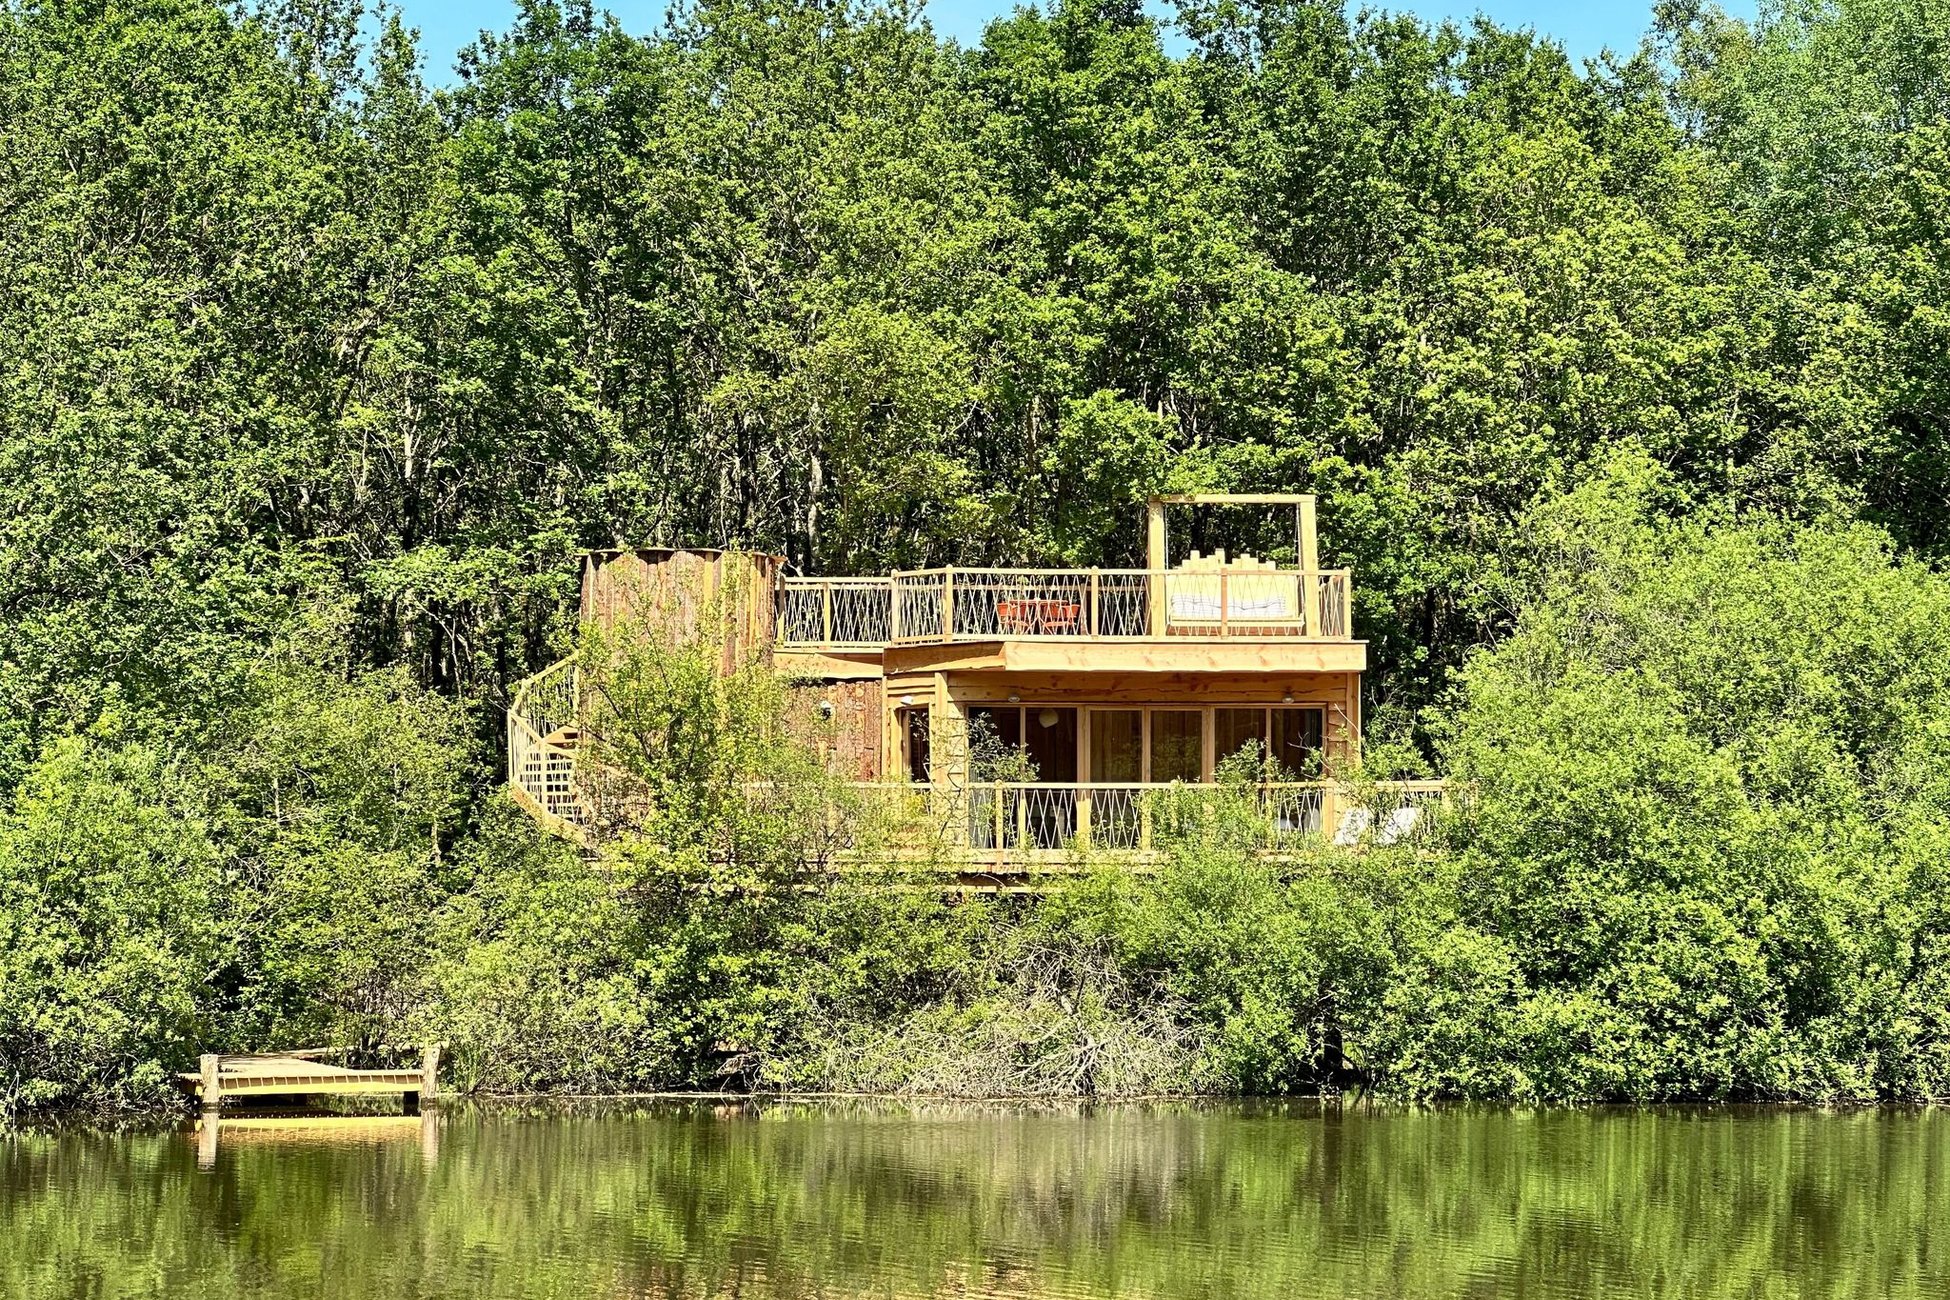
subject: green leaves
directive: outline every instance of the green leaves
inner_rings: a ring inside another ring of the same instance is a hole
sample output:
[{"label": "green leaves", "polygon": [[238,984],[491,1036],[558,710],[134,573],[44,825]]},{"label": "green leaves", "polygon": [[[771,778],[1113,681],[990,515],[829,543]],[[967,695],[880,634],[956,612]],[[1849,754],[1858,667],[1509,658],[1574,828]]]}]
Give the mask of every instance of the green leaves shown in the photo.
[{"label": "green leaves", "polygon": [[[1650,508],[1665,484],[1640,461],[1624,459],[1605,477],[1531,514],[1524,529],[1533,546],[1513,635],[1471,662],[1439,727],[1451,773],[1471,791],[1455,829],[1462,921],[1508,945],[1519,991],[1491,1049],[1514,1060],[1537,1095],[1647,1098],[1673,1095],[1843,1097],[1939,1095],[1949,1085],[1899,1005],[1936,987],[1937,972],[1900,954],[1936,950],[1940,919],[1910,910],[1919,881],[1935,878],[1934,853],[1912,828],[1944,818],[1943,790],[1910,774],[1944,767],[1942,716],[1950,712],[1950,657],[1939,629],[1950,610],[1950,585],[1920,566],[1891,561],[1885,539],[1868,529],[1798,529],[1723,521],[1661,522]],[[1492,1068],[1464,1044],[1462,1058],[1442,1066],[1460,1077]],[[1403,1042],[1426,1065],[1424,1034]]]},{"label": "green leaves", "polygon": [[212,1031],[213,986],[228,943],[219,851],[212,838],[205,797],[162,757],[144,747],[74,739],[53,748],[20,787],[0,824],[0,1121],[24,1109],[156,1104],[165,1094],[166,1070],[187,1067],[197,1043]]}]

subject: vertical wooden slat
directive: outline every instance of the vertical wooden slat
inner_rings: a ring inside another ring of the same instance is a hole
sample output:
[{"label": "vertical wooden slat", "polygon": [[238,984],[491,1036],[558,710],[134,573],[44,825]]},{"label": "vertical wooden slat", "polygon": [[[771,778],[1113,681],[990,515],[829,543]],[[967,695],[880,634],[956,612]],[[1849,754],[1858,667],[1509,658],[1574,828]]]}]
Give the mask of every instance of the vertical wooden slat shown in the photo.
[{"label": "vertical wooden slat", "polygon": [[1222,567],[1219,572],[1220,637],[1225,638],[1229,631],[1229,570]]},{"label": "vertical wooden slat", "polygon": [[1319,563],[1315,498],[1309,494],[1298,506],[1300,587],[1303,605],[1304,633],[1307,638],[1317,639],[1325,635],[1320,620],[1321,613]]},{"label": "vertical wooden slat", "polygon": [[1164,572],[1168,566],[1165,503],[1153,498],[1148,504],[1147,520],[1148,618],[1148,634],[1154,638],[1166,635],[1167,619]]},{"label": "vertical wooden slat", "polygon": [[941,614],[942,618],[941,641],[946,642],[953,640],[955,624],[955,603],[954,570],[951,565],[943,570]]},{"label": "vertical wooden slat", "polygon": [[832,585],[829,579],[821,583],[822,607],[822,645],[834,645],[832,610]]},{"label": "vertical wooden slat", "polygon": [[1090,615],[1085,627],[1088,635],[1095,636],[1102,635],[1100,611],[1101,607],[1101,594],[1100,571],[1094,567],[1090,572],[1089,583],[1089,593]]}]

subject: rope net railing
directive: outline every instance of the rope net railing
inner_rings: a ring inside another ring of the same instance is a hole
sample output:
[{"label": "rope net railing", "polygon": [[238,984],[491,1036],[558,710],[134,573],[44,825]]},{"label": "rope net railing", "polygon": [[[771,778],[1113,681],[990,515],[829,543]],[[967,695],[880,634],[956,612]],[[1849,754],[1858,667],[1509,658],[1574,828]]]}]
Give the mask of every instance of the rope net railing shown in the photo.
[{"label": "rope net railing", "polygon": [[896,573],[888,578],[782,578],[777,593],[776,637],[782,647],[866,648],[899,643],[1030,638],[1139,639],[1156,637],[1343,640],[1350,636],[1350,571],[1217,567],[1163,570],[1060,570],[955,568]]}]

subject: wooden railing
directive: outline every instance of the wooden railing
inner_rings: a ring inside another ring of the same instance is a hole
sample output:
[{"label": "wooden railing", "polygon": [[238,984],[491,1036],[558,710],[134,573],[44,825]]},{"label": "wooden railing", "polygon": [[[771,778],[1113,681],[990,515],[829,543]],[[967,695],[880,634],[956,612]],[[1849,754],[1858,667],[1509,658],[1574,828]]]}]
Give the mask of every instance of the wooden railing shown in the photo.
[{"label": "wooden railing", "polygon": [[878,648],[892,641],[892,577],[871,577],[867,578],[781,578],[776,595],[776,637],[779,645],[848,649]]},{"label": "wooden railing", "polygon": [[1190,834],[1232,816],[1232,830],[1244,844],[1263,852],[1290,850],[1327,838],[1346,845],[1367,838],[1384,844],[1416,839],[1427,832],[1430,812],[1447,797],[1441,781],[1384,782],[1375,787],[1370,801],[1357,802],[1336,782],[1316,781],[1235,786],[1207,784],[984,782],[960,786],[872,783],[853,785],[854,795],[888,819],[920,831],[929,845],[948,854],[1007,863],[1083,850],[1148,853],[1171,836]]},{"label": "wooden railing", "polygon": [[561,660],[519,684],[507,713],[508,781],[515,798],[550,831],[581,843],[591,817],[576,784],[580,676],[574,656]]},{"label": "wooden railing", "polygon": [[1139,639],[1160,637],[1343,640],[1350,636],[1350,571],[1235,568],[1153,570],[1083,570],[944,568],[897,573],[886,579],[783,579],[778,594],[777,638],[780,646],[867,647],[881,644],[1030,638]]}]

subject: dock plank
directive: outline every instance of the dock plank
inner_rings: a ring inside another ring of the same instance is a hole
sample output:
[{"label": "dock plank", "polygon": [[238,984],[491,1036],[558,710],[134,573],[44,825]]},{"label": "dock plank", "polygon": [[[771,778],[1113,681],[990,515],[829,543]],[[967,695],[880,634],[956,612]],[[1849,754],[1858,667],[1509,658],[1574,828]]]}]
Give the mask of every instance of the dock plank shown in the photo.
[{"label": "dock plank", "polygon": [[420,1068],[358,1069],[330,1064],[316,1059],[323,1051],[289,1054],[271,1053],[203,1056],[200,1071],[180,1073],[178,1080],[186,1090],[194,1092],[205,1110],[216,1109],[226,1097],[400,1094],[405,1100],[436,1098],[440,1046],[425,1047]]}]

